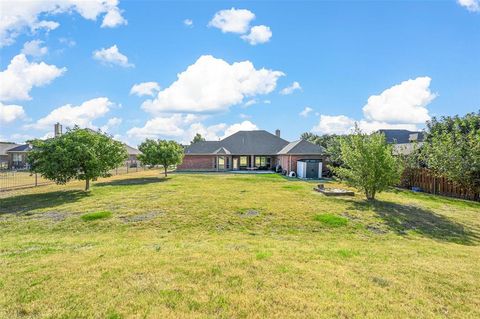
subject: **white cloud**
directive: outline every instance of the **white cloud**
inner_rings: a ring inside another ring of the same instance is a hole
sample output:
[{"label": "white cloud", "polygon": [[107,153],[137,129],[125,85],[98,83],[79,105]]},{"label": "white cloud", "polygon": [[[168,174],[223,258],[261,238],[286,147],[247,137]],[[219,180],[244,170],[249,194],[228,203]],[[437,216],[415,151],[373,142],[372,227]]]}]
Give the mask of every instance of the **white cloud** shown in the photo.
[{"label": "white cloud", "polygon": [[240,112],[239,117],[243,119],[247,119],[251,117],[252,116],[242,113],[241,114]]},{"label": "white cloud", "polygon": [[124,25],[128,23],[126,19],[124,19],[118,7],[113,7],[108,10],[106,15],[104,17],[101,27],[104,28],[113,28],[117,26]]},{"label": "white cloud", "polygon": [[262,103],[267,104],[271,104],[271,101],[269,100],[264,100],[264,102]]},{"label": "white cloud", "polygon": [[107,97],[99,97],[83,102],[80,106],[75,106],[70,104],[64,105],[53,110],[46,116],[38,120],[36,123],[25,125],[25,128],[40,129],[38,130],[46,129],[50,129],[55,123],[59,122],[65,127],[72,127],[76,125],[81,127],[96,128],[92,121],[102,117],[110,111],[110,107],[114,105]]},{"label": "white cloud", "polygon": [[464,7],[469,11],[474,12],[480,12],[480,0],[457,0],[458,4]]},{"label": "white cloud", "polygon": [[6,70],[0,72],[0,101],[17,100],[31,100],[29,93],[33,87],[38,87],[46,85],[53,81],[56,78],[62,75],[66,72],[67,68],[59,68],[54,65],[49,65],[43,62],[37,63],[30,63],[24,54],[19,54],[12,59]]},{"label": "white cloud", "polygon": [[254,99],[251,99],[246,102],[244,104],[245,107],[248,107],[258,103],[258,101]]},{"label": "white cloud", "polygon": [[312,132],[327,134],[345,134],[352,131],[356,122],[362,131],[369,133],[382,129],[404,129],[414,131],[419,129],[417,125],[423,124],[430,119],[428,112],[427,105],[437,96],[431,92],[429,88],[431,81],[430,77],[419,77],[413,80],[407,80],[384,91],[379,95],[374,95],[369,98],[367,103],[363,108],[363,112],[364,118],[358,121],[343,115],[334,116],[320,115],[320,120],[318,124],[312,128]]},{"label": "white cloud", "polygon": [[34,33],[39,30],[49,31],[59,27],[59,22],[48,20],[59,14],[75,12],[87,20],[96,20],[98,16],[104,15],[102,27],[114,27],[121,24],[125,24],[126,20],[121,16],[118,6],[118,0],[44,0],[28,1],[8,0],[1,0],[0,5],[0,47],[13,44],[17,36],[25,32],[29,32]]},{"label": "white cloud", "polygon": [[299,113],[299,115],[303,117],[307,117],[313,110],[313,109],[309,107],[305,107],[304,110]]},{"label": "white cloud", "polygon": [[258,130],[258,126],[247,120],[240,123],[237,123],[229,126],[225,129],[224,134],[222,138],[228,137],[229,136],[239,131],[243,131]]},{"label": "white cloud", "polygon": [[193,20],[191,19],[185,19],[183,22],[185,26],[189,27],[193,27]]},{"label": "white cloud", "polygon": [[354,126],[355,121],[344,115],[334,116],[322,115],[321,114],[319,124],[313,127],[312,132],[324,134],[343,134],[348,133],[350,129]]},{"label": "white cloud", "polygon": [[25,43],[21,52],[22,53],[28,56],[39,57],[44,55],[48,53],[48,48],[44,46],[42,46],[43,42],[44,41],[38,40],[33,40]]},{"label": "white cloud", "polygon": [[9,123],[14,121],[25,117],[25,112],[22,106],[16,105],[6,105],[0,102],[0,123]]},{"label": "white cloud", "polygon": [[265,43],[269,41],[272,36],[272,31],[271,33],[270,27],[263,25],[258,25],[260,26],[255,26],[251,28],[249,34],[243,35],[242,34],[241,38],[249,43],[249,44],[254,45]]},{"label": "white cloud", "polygon": [[172,137],[181,137],[185,132],[185,127],[191,124],[199,119],[198,115],[190,114],[177,114],[179,113],[168,116],[159,116],[151,119],[147,121],[143,127],[134,127],[127,131],[127,135],[130,137],[135,137],[143,139],[146,138],[158,138],[163,136]]},{"label": "white cloud", "polygon": [[138,96],[146,96],[144,95],[152,96],[161,89],[157,82],[145,82],[137,84],[133,85],[130,91],[130,94],[134,94]]},{"label": "white cloud", "polygon": [[250,61],[237,62],[230,64],[223,60],[209,55],[204,55],[177,76],[177,80],[164,90],[160,91],[155,99],[146,101],[142,104],[142,108],[150,113],[173,112],[214,112],[226,110],[231,106],[242,103],[245,97],[251,97],[262,94],[268,94],[275,89],[278,78],[284,75],[283,72],[266,69],[256,69]]},{"label": "white cloud", "polygon": [[287,95],[291,94],[295,91],[297,90],[301,90],[302,89],[299,82],[295,81],[289,86],[284,88],[280,91],[281,96],[282,95]]},{"label": "white cloud", "polygon": [[117,117],[113,117],[108,120],[106,124],[101,127],[101,130],[104,132],[109,132],[110,130],[115,128],[119,126],[123,121],[122,119]]},{"label": "white cloud", "polygon": [[107,65],[116,65],[124,67],[132,67],[135,65],[128,63],[128,57],[123,54],[119,52],[117,45],[114,45],[107,49],[103,48],[99,50],[93,51],[93,58]]},{"label": "white cloud", "polygon": [[370,121],[374,121],[385,122],[394,124],[409,123],[421,124],[430,119],[426,106],[437,96],[429,90],[431,78],[427,77],[419,77],[405,81],[384,91],[379,95],[374,95],[369,98],[367,103],[363,108],[363,112],[366,119]]},{"label": "white cloud", "polygon": [[247,32],[249,28],[250,22],[255,18],[255,14],[248,10],[244,9],[238,9],[233,8],[229,9],[223,10],[217,12],[209,23],[208,25],[215,27],[219,29],[224,33],[230,32],[242,34]]},{"label": "white cloud", "polygon": [[222,123],[206,126],[202,122],[206,117],[193,114],[184,114],[174,113],[174,114],[158,116],[147,121],[143,127],[133,127],[127,132],[127,136],[138,141],[148,138],[164,138],[173,139],[186,144],[190,142],[197,133],[201,134],[207,140],[217,140],[228,136],[240,130],[255,130],[259,128],[250,121],[246,120],[242,122],[229,125]]}]

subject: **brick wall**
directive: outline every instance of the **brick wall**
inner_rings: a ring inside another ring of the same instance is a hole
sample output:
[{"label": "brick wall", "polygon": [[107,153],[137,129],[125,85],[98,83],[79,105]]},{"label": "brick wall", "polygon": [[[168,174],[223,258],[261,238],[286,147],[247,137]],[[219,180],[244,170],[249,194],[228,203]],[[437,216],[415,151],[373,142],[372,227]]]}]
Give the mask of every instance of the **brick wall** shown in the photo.
[{"label": "brick wall", "polygon": [[182,164],[177,166],[178,171],[179,170],[214,170],[214,166],[215,156],[201,155],[185,155]]}]

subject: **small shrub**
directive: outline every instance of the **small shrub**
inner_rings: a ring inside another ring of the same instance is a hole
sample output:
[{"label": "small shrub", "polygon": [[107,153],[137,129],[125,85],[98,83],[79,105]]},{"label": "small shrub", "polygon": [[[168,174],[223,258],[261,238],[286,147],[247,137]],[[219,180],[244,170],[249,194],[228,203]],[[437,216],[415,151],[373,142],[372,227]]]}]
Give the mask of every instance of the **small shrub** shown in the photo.
[{"label": "small shrub", "polygon": [[325,225],[332,227],[337,227],[344,226],[347,224],[348,220],[347,218],[342,217],[332,214],[324,214],[320,215],[316,215],[314,220],[322,222]]},{"label": "small shrub", "polygon": [[109,211],[100,211],[98,212],[88,213],[81,216],[81,219],[84,221],[89,221],[107,218],[111,217],[112,213]]}]

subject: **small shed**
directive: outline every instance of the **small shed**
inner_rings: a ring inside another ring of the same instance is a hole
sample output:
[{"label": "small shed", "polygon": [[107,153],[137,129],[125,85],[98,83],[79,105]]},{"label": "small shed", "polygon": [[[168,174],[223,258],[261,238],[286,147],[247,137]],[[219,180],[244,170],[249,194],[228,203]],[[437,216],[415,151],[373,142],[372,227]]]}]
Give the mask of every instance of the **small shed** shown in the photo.
[{"label": "small shed", "polygon": [[322,178],[322,172],[323,164],[321,160],[317,159],[306,159],[304,160],[298,160],[297,163],[297,174],[298,178],[317,179]]}]

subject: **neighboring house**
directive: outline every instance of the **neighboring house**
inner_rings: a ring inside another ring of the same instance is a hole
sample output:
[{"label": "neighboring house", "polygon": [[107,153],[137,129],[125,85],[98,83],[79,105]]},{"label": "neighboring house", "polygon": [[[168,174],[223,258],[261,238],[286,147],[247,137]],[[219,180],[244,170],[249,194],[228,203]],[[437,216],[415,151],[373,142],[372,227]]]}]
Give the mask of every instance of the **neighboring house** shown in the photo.
[{"label": "neighboring house", "polygon": [[413,131],[393,129],[382,129],[378,131],[384,134],[386,138],[387,143],[393,144],[393,150],[394,154],[399,155],[408,155],[412,153],[417,149],[422,146],[424,138],[424,133],[419,131]]},{"label": "neighboring house", "polygon": [[8,150],[13,148],[17,146],[19,146],[19,144],[8,142],[0,142],[0,169],[7,169],[9,166],[9,156],[7,152]]},{"label": "neighboring house", "polygon": [[[274,135],[264,130],[257,130],[253,131],[240,131],[219,141],[205,141],[192,144],[186,147],[183,163],[176,168],[180,170],[209,171],[250,170],[275,170],[277,166],[281,166],[282,170],[289,172],[297,172],[297,162],[317,163],[316,167],[319,168],[318,163],[324,163],[327,156],[324,148],[304,140],[300,140],[293,142],[288,142],[280,137],[280,132],[278,129]],[[307,177],[318,177],[307,174]]]},{"label": "neighboring house", "polygon": [[[0,169],[4,166],[9,169],[29,169],[26,159],[28,152],[32,150],[32,144],[23,144],[21,145],[13,143],[0,142]],[[138,158],[138,155],[142,153],[137,149],[123,143],[126,149],[128,154],[128,158],[125,164],[131,167],[136,167],[140,165]],[[62,130],[62,126],[58,122],[54,127],[54,138],[59,136],[63,134]],[[92,130],[90,131],[97,132]]]},{"label": "neighboring house", "polygon": [[24,145],[19,145],[8,150],[6,152],[8,155],[8,168],[11,169],[29,169],[28,164],[26,160],[27,154],[28,152],[32,150],[32,145],[30,144],[22,144]]},{"label": "neighboring house", "polygon": [[128,145],[124,143],[123,143],[126,149],[128,154],[127,165],[130,167],[135,167],[140,166],[140,162],[137,156],[143,153],[139,150]]}]

